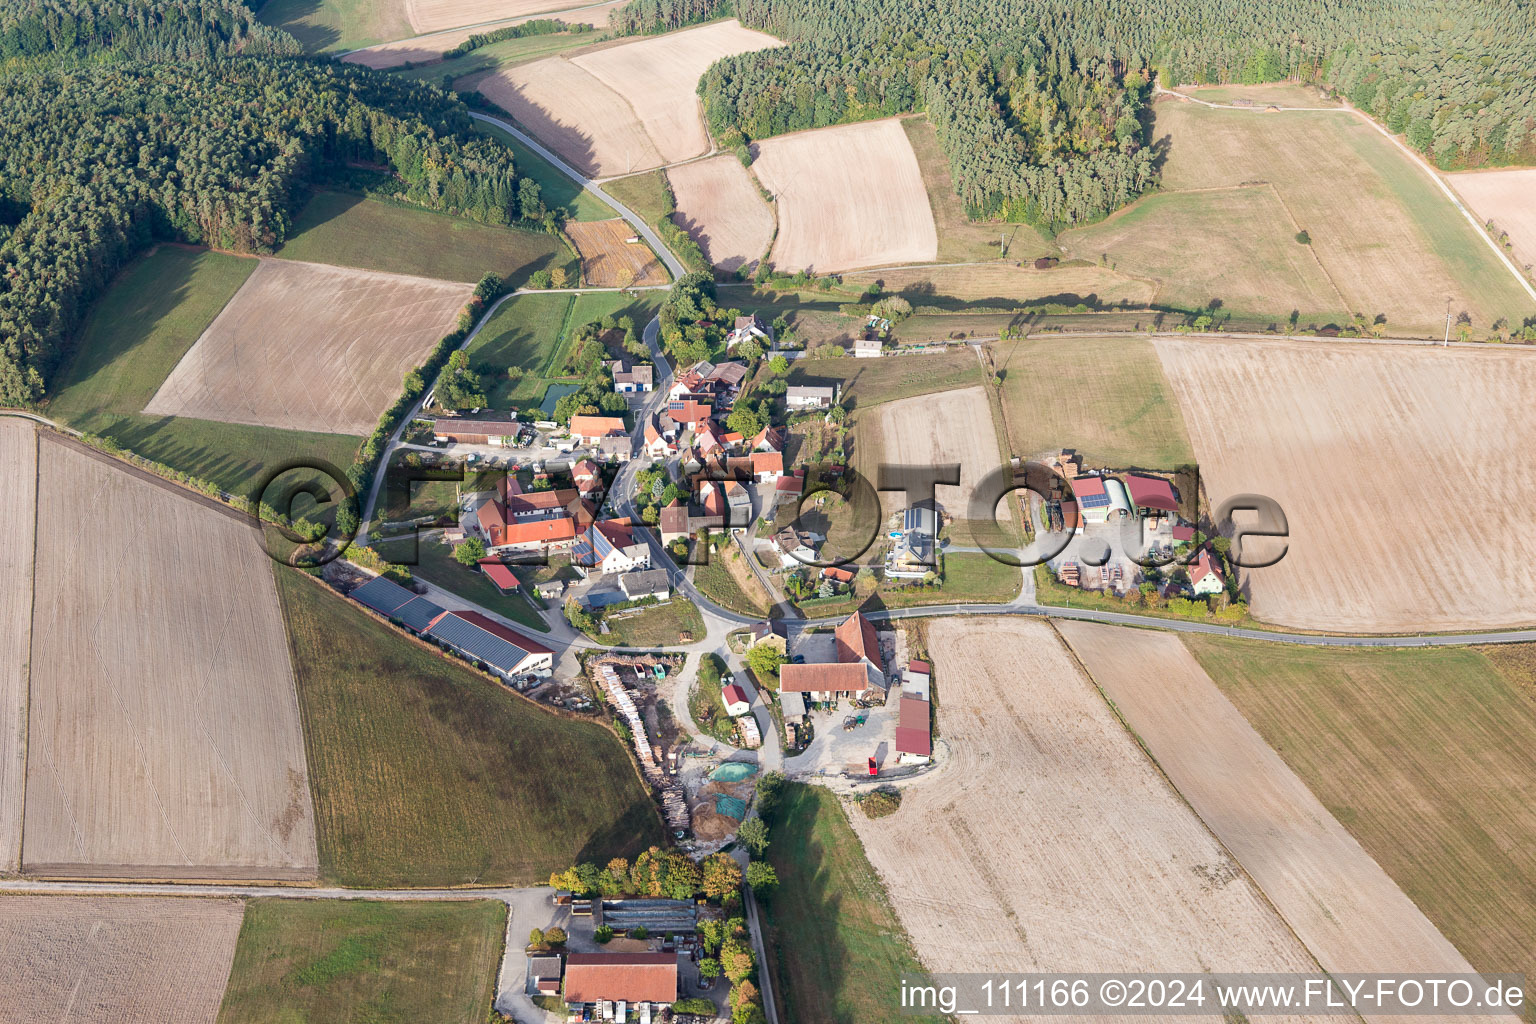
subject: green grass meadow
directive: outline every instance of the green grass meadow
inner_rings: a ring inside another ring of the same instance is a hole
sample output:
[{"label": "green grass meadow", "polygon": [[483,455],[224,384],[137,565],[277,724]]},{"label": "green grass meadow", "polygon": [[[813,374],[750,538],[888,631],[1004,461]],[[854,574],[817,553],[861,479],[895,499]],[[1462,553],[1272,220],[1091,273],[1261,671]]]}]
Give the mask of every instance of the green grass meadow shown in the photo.
[{"label": "green grass meadow", "polygon": [[904,930],[836,795],[814,785],[788,784],[770,825],[771,842],[766,855],[781,883],[765,906],[772,957],[776,966],[775,991],[783,1024],[857,1024],[898,1019],[935,1024],[943,1018],[904,1016],[898,1005],[901,975],[923,973]]},{"label": "green grass meadow", "polygon": [[211,481],[231,492],[247,494],[271,468],[297,458],[322,458],[345,471],[360,444],[358,437],[281,430],[178,417],[148,416],[141,412],[170,372],[255,269],[257,261],[209,251],[163,245],[134,261],[121,273],[91,311],[70,358],[56,373],[44,413],[80,430],[106,436],[139,455]]},{"label": "green grass meadow", "polygon": [[534,271],[562,266],[575,275],[576,261],[556,238],[541,232],[485,224],[432,211],[342,192],[316,191],[298,215],[278,256],[283,258],[475,284],[485,273],[494,272],[514,287],[523,284]]},{"label": "green grass meadow", "polygon": [[664,839],[660,818],[619,738],[598,724],[564,717],[517,696],[479,673],[448,660],[372,618],[351,602],[291,570],[276,573],[298,684],[315,810],[322,877],[337,884],[360,887],[541,884],[551,871],[579,861],[605,862],[611,856],[629,856]]},{"label": "green grass meadow", "polygon": [[349,1021],[370,1024],[484,1024],[491,1010],[508,912],[500,901],[426,902],[315,900],[271,898],[248,902],[217,1024],[277,1024]]}]

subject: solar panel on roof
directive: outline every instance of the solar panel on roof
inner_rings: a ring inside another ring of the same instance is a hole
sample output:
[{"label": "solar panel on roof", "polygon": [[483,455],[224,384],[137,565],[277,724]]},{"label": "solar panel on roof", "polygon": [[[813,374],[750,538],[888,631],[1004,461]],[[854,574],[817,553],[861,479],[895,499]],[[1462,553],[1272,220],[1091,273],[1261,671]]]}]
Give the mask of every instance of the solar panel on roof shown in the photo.
[{"label": "solar panel on roof", "polygon": [[1081,508],[1096,508],[1108,506],[1110,503],[1110,498],[1107,493],[1100,492],[1100,493],[1078,495],[1078,501]]},{"label": "solar panel on roof", "polygon": [[529,652],[455,615],[445,615],[430,631],[428,635],[438,638],[474,658],[510,672],[527,657]]},{"label": "solar panel on roof", "polygon": [[395,610],[393,616],[414,632],[420,633],[426,630],[434,618],[444,611],[442,607],[423,597],[418,596]]},{"label": "solar panel on roof", "polygon": [[349,596],[365,606],[387,617],[393,615],[398,608],[415,598],[416,594],[380,575],[352,591]]}]

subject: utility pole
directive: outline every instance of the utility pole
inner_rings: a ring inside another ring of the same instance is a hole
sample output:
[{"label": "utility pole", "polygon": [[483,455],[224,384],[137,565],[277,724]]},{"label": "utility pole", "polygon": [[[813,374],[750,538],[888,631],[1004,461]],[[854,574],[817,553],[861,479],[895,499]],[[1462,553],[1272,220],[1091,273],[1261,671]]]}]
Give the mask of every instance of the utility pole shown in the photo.
[{"label": "utility pole", "polygon": [[1447,301],[1446,323],[1444,347],[1448,347],[1449,341],[1449,336],[1451,325],[1451,307],[1452,299],[1448,296]]}]

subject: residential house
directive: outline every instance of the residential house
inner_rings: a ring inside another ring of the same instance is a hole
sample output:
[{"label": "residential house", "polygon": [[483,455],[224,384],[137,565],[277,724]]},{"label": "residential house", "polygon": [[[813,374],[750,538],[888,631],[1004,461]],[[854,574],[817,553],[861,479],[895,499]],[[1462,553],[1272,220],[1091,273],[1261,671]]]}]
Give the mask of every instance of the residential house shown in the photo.
[{"label": "residential house", "polygon": [[768,452],[753,452],[751,456],[753,478],[757,483],[764,483],[776,480],[783,475],[784,469],[783,454],[777,450]]},{"label": "residential house", "polygon": [[887,577],[902,579],[922,578],[937,568],[936,548],[937,536],[937,512],[926,500],[903,511],[900,535],[893,543],[885,561],[885,573]]},{"label": "residential house", "polygon": [[785,396],[786,407],[791,410],[818,409],[828,409],[836,402],[836,388],[829,386],[791,386],[786,389]]},{"label": "residential house", "polygon": [[614,392],[619,393],[640,393],[652,391],[654,386],[653,378],[654,368],[650,363],[631,364],[626,360],[615,360],[609,364],[614,382]]},{"label": "residential house", "polygon": [[622,1004],[639,1019],[668,1007],[679,999],[679,962],[677,953],[570,953],[566,958],[563,998],[569,1007],[595,1010],[602,1003]]},{"label": "residential house", "polygon": [[691,399],[670,401],[665,414],[677,424],[679,429],[696,433],[709,422],[714,412],[712,404]]},{"label": "residential house", "polygon": [[788,629],[781,620],[768,620],[762,622],[754,623],[750,628],[753,639],[751,647],[768,646],[783,654],[788,654]]},{"label": "residential house", "polygon": [[750,713],[750,705],[745,692],[740,686],[733,682],[724,686],[721,691],[722,701],[729,716],[734,718]]},{"label": "residential house", "polygon": [[628,598],[619,583],[620,577],[612,575],[598,575],[587,587],[578,589],[576,599],[579,606],[584,610],[589,612],[626,602]]},{"label": "residential house", "polygon": [[670,600],[671,590],[667,570],[658,568],[629,571],[618,576],[618,582],[628,600],[640,600],[644,598],[654,598],[659,602],[664,603]]},{"label": "residential house", "polygon": [[678,450],[675,441],[675,423],[673,433],[669,435],[662,430],[659,421],[660,417],[654,415],[644,428],[643,449],[646,455],[655,460],[664,459]]},{"label": "residential house", "polygon": [[832,566],[827,566],[820,571],[821,578],[829,580],[840,586],[850,586],[855,578],[855,572],[849,569]]},{"label": "residential house", "polygon": [[578,536],[576,519],[568,517],[563,517],[509,524],[502,533],[498,543],[489,546],[492,551],[547,554],[553,551],[568,549],[575,544]]},{"label": "residential house", "polygon": [[756,312],[750,315],[738,316],[735,320],[732,330],[727,334],[726,345],[728,351],[747,340],[756,340],[765,350],[773,345],[775,334],[772,327],[765,322]]},{"label": "residential house", "polygon": [[785,446],[786,434],[785,428],[781,426],[766,426],[749,441],[749,450],[754,453],[761,452],[782,452]]},{"label": "residential house", "polygon": [[455,651],[468,660],[485,665],[494,673],[508,680],[549,677],[553,669],[553,651],[527,638],[480,613],[471,611],[446,611],[435,618],[423,635]]},{"label": "residential house", "polygon": [[735,480],[727,480],[723,484],[727,507],[727,524],[731,527],[746,527],[752,522],[752,499],[750,491],[745,485]]},{"label": "residential house", "polygon": [[573,440],[580,444],[595,444],[604,437],[627,434],[623,417],[591,415],[573,415],[570,422],[569,432]]},{"label": "residential house", "polygon": [[649,546],[642,540],[636,541],[629,520],[603,520],[595,523],[584,532],[573,546],[571,552],[572,564],[584,573],[612,574],[650,568],[651,564]]},{"label": "residential house", "polygon": [[434,440],[440,443],[456,443],[501,446],[513,444],[521,426],[514,420],[494,420],[459,418],[440,418],[433,422]]},{"label": "residential house", "polygon": [[509,490],[504,499],[505,515],[509,521],[525,521],[570,516],[574,514],[572,506],[580,500],[580,493],[574,488],[558,488],[525,492]]},{"label": "residential house", "polygon": [[594,446],[597,454],[607,461],[614,462],[627,462],[631,455],[633,446],[632,439],[626,434],[616,434],[599,438]]},{"label": "residential house", "polygon": [[687,398],[702,399],[718,399],[727,404],[740,388],[748,372],[745,363],[731,362],[716,364],[702,361],[677,374],[668,392],[669,399],[675,401]]},{"label": "residential house", "polygon": [[570,472],[579,494],[582,498],[591,498],[601,492],[603,488],[603,480],[598,466],[589,459],[581,459],[572,466]]},{"label": "residential house", "polygon": [[898,723],[895,733],[895,749],[900,764],[926,764],[931,760],[932,752],[931,725],[931,704],[920,697],[905,695],[900,698]]},{"label": "residential house", "polygon": [[720,433],[711,421],[705,421],[696,432],[693,447],[695,454],[701,460],[714,453],[725,451],[725,445]]},{"label": "residential house", "polygon": [[793,569],[816,559],[816,552],[813,546],[814,541],[808,533],[798,532],[787,526],[775,534],[773,541],[779,552],[781,568]]},{"label": "residential house", "polygon": [[1195,594],[1205,596],[1222,593],[1226,586],[1226,578],[1221,568],[1219,560],[1209,546],[1201,548],[1194,563],[1189,568],[1190,581]]},{"label": "residential house", "polygon": [[796,475],[786,475],[778,478],[775,483],[775,504],[798,503],[802,495],[804,482],[803,477]]},{"label": "residential house", "polygon": [[562,959],[557,954],[547,956],[529,956],[526,991],[530,995],[554,996],[559,994],[562,971]]},{"label": "residential house", "polygon": [[676,539],[690,536],[689,524],[690,517],[687,505],[679,498],[674,500],[671,504],[661,509],[659,516],[659,532],[663,544],[669,544]]},{"label": "residential house", "polygon": [[883,354],[883,345],[879,338],[873,337],[862,337],[854,340],[852,354],[857,358],[877,358]]},{"label": "residential house", "polygon": [[819,663],[786,664],[780,668],[780,692],[799,692],[808,700],[822,702],[857,695],[871,689],[885,689],[886,682],[878,635],[871,621],[856,611],[835,629],[833,640],[834,663]]}]

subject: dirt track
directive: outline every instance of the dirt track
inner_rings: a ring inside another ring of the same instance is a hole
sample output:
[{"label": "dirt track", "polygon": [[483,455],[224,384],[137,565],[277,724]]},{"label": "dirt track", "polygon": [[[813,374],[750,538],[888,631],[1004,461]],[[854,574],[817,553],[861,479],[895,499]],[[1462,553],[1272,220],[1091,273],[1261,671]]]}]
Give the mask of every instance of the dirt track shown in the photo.
[{"label": "dirt track", "polygon": [[986,392],[980,386],[955,390],[939,392],[882,404],[881,408],[883,445],[880,460],[889,463],[928,466],[957,463],[961,466],[959,486],[937,485],[936,501],[956,519],[967,519],[971,497],[978,483],[1002,463]]},{"label": "dirt track", "polygon": [[169,375],[143,411],[148,415],[178,416],[323,433],[366,435],[400,392],[403,374],[419,364],[437,341],[453,327],[456,315],[472,294],[472,285],[293,261],[265,259]]},{"label": "dirt track", "polygon": [[1394,347],[1333,343],[1160,339],[1154,344],[1183,413],[1211,503],[1246,492],[1267,495],[1283,507],[1290,526],[1289,550],[1276,566],[1246,571],[1254,615],[1276,624],[1317,630],[1373,632],[1472,629],[1531,623],[1535,619],[1536,559],[1525,547],[1536,526],[1536,354],[1519,350]]},{"label": "dirt track", "polygon": [[0,895],[0,1017],[12,1024],[214,1024],[228,979],[244,909],[239,901],[207,899]]},{"label": "dirt track", "polygon": [[772,252],[775,268],[788,271],[811,268],[819,272],[932,261],[937,256],[937,234],[923,178],[911,144],[898,121],[889,119],[825,128],[767,139],[755,145],[754,171],[776,200],[779,228]]},{"label": "dirt track", "polygon": [[136,877],[301,879],[315,877],[317,853],[297,701],[270,565],[250,527],[75,445],[44,435],[38,503],[37,561],[23,862],[28,873]]},{"label": "dirt track", "polygon": [[925,966],[932,971],[1311,971],[1315,962],[1120,725],[1048,624],[1018,618],[933,619],[929,631],[943,756],[950,762],[940,775],[908,788],[898,813],[873,821],[854,811],[852,822]]},{"label": "dirt track", "polygon": [[1414,972],[1473,973],[1472,966],[1433,925],[1222,694],[1175,634],[1064,620],[1056,625],[1179,792],[1230,850],[1325,969],[1332,972]]},{"label": "dirt track", "polygon": [[677,203],[676,220],[702,248],[711,263],[724,270],[731,271],[756,263],[763,255],[773,237],[775,217],[759,193],[756,181],[735,156],[727,154],[674,167],[667,172]]},{"label": "dirt track", "polygon": [[1446,176],[1446,180],[1480,218],[1493,221],[1496,233],[1508,232],[1516,262],[1522,267],[1536,263],[1536,190],[1536,167],[1461,173]]},{"label": "dirt track", "polygon": [[26,716],[32,599],[37,445],[35,424],[18,418],[0,417],[0,872],[16,872],[20,858],[25,764]]}]

